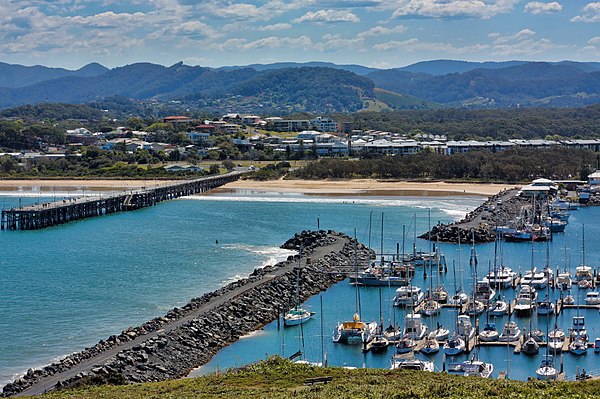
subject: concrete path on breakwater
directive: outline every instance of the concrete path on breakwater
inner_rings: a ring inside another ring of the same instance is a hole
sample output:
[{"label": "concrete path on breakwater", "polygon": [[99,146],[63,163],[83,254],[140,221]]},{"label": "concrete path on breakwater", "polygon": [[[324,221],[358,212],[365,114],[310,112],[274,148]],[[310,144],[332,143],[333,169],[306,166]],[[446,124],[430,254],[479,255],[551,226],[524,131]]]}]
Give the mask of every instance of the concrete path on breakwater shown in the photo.
[{"label": "concrete path on breakwater", "polygon": [[[18,396],[37,395],[53,389],[65,381],[72,380],[90,372],[94,367],[104,364],[121,352],[129,350],[150,340],[174,331],[192,321],[206,316],[212,312],[236,298],[271,282],[288,273],[292,272],[298,264],[297,258],[279,264],[278,268],[274,268],[257,280],[251,281],[221,295],[211,298],[211,300],[178,319],[165,324],[161,329],[137,337],[127,342],[123,342],[88,359],[83,360],[64,371],[40,378],[27,388],[14,394]],[[327,245],[315,247],[301,258],[301,263],[303,267],[307,266],[307,260],[310,256],[309,264],[312,264],[332,253],[341,253],[345,245],[351,241],[348,237],[336,234],[326,234],[333,239]]]}]

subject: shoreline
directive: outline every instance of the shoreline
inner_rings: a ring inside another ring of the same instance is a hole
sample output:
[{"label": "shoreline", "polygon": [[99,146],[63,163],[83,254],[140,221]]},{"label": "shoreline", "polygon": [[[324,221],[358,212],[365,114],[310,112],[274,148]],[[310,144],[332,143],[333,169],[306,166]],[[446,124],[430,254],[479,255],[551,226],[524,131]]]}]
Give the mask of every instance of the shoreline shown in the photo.
[{"label": "shoreline", "polygon": [[372,179],[352,179],[348,180],[277,180],[265,181],[239,180],[225,185],[220,188],[221,192],[228,190],[246,190],[260,192],[300,193],[308,195],[348,195],[409,196],[421,195],[428,196],[474,195],[488,197],[510,188],[514,188],[515,184],[477,183],[420,182],[396,181],[383,181]]},{"label": "shoreline", "polygon": [[[412,196],[417,195],[432,196],[455,195],[467,195],[490,196],[506,189],[515,187],[515,184],[475,183],[421,182],[395,181],[381,181],[373,179],[351,179],[349,180],[277,180],[267,181],[239,180],[223,186],[221,192],[244,190],[263,192],[300,193],[308,195],[368,195],[391,196]],[[54,189],[85,189],[102,191],[118,189],[125,190],[171,183],[177,180],[70,180],[66,179],[48,180],[20,180],[0,180],[0,192],[17,189],[21,191],[50,191]]]}]

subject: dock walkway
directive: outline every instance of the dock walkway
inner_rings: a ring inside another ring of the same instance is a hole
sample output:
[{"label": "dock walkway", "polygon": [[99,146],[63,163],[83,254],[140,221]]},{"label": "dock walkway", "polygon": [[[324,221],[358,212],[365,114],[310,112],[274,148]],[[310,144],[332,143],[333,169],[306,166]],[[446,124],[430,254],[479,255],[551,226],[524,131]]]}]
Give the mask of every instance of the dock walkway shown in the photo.
[{"label": "dock walkway", "polygon": [[54,226],[82,219],[110,214],[123,211],[129,211],[151,206],[164,201],[186,196],[202,193],[236,180],[241,176],[241,172],[231,172],[231,173],[178,182],[132,191],[124,191],[110,195],[68,199],[16,208],[2,210],[0,228],[10,230],[35,230]]}]

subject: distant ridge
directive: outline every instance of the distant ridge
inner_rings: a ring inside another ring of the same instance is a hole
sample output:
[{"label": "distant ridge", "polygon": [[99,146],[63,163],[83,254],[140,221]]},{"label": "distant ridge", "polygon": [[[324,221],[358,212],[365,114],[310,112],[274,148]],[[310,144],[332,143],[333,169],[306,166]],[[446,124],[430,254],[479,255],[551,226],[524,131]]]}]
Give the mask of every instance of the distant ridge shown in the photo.
[{"label": "distant ridge", "polygon": [[54,68],[37,65],[35,66],[25,66],[0,62],[0,87],[6,87],[15,88],[28,86],[36,83],[68,76],[82,76],[89,77],[98,76],[108,71],[109,69],[97,63],[91,63],[77,70],[69,70],[62,68]]},{"label": "distant ridge", "polygon": [[365,75],[371,72],[377,71],[379,69],[353,64],[341,65],[328,62],[322,62],[315,61],[311,62],[300,63],[294,62],[281,62],[266,64],[252,64],[245,66],[228,66],[222,67],[222,69],[231,70],[231,69],[252,68],[258,71],[277,69],[289,68],[312,67],[324,67],[345,70],[360,75]]},{"label": "distant ridge", "polygon": [[424,61],[420,62],[396,69],[403,71],[417,73],[424,73],[437,76],[453,73],[463,73],[478,69],[497,69],[520,65],[527,64],[529,61],[516,61],[494,62],[476,62],[452,60],[433,60],[431,61]]}]

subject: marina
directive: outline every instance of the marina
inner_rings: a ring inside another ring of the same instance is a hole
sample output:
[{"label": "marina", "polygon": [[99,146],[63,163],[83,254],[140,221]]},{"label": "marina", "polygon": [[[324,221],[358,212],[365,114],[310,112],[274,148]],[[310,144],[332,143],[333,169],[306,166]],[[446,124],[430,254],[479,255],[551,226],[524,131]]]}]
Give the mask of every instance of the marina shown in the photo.
[{"label": "marina", "polygon": [[[299,196],[283,197],[276,195],[257,198],[240,192],[239,196],[205,196],[172,202],[142,210],[133,217],[128,213],[117,214],[105,219],[94,219],[55,230],[48,230],[37,237],[25,232],[35,242],[52,236],[61,241],[91,233],[90,242],[98,242],[90,228],[98,230],[98,234],[115,228],[126,218],[132,229],[140,229],[140,238],[127,251],[143,248],[152,256],[157,257],[144,244],[160,220],[179,220],[172,228],[204,229],[203,252],[215,246],[215,237],[219,239],[218,249],[225,243],[238,242],[241,236],[234,234],[224,235],[224,228],[212,229],[200,220],[228,213],[250,215],[283,215],[264,225],[264,217],[257,218],[252,231],[254,245],[265,244],[266,231],[276,232],[272,239],[279,238],[275,246],[279,246],[292,227],[297,231],[317,224],[316,215],[323,227],[337,227],[351,235],[357,224],[359,241],[368,242],[368,218],[373,209],[386,211],[386,226],[392,226],[385,234],[384,248],[395,248],[402,239],[402,226],[409,227],[416,213],[417,231],[426,231],[428,223],[427,211],[416,207],[422,200],[384,198],[329,200]],[[302,326],[304,338],[303,359],[322,362],[321,337],[329,365],[341,365],[389,368],[394,349],[393,345],[377,353],[363,353],[361,345],[333,344],[330,333],[338,322],[351,319],[355,309],[356,288],[346,280],[332,287],[322,294],[323,312],[318,303],[319,297],[311,298],[300,306],[316,315]],[[200,368],[199,373],[243,364],[263,358],[267,352],[288,357],[300,349],[299,326],[277,329],[277,323],[273,322],[257,333],[221,350],[207,365]],[[443,285],[453,295],[455,283],[469,294],[474,284],[473,266],[469,264],[470,243],[459,246],[451,244],[439,244],[439,251],[446,257],[447,271],[440,273],[421,266],[416,268],[412,283],[426,291],[431,286]],[[495,359],[492,378],[510,368],[509,378],[524,379],[534,375],[543,354],[531,357],[515,353],[513,344],[475,345],[477,341],[469,341],[470,353],[446,359],[446,364],[465,361],[476,351],[481,360]],[[593,220],[595,208],[584,208],[572,214],[570,228],[564,234],[556,236],[550,246],[550,256],[556,268],[574,270],[580,256],[582,220]],[[557,323],[567,331],[577,311],[585,315],[591,343],[598,328],[598,308],[566,305],[560,307]],[[433,220],[452,220],[467,203],[477,207],[478,199],[438,199],[430,202]],[[523,275],[530,267],[530,245],[507,243],[502,245],[506,262],[518,274]],[[379,320],[379,287],[361,287],[361,319],[370,322]],[[381,287],[384,326],[394,323],[401,326],[408,309],[391,306],[394,288]],[[443,304],[438,315],[424,318],[424,322],[433,330],[438,323],[453,332],[458,308]],[[587,356],[577,357],[565,352],[563,359],[566,376],[574,375],[577,365],[594,371],[594,352],[589,348]],[[476,248],[479,261],[477,268],[479,276],[485,276],[491,268],[494,251],[493,244],[478,244]],[[594,241],[598,229],[588,224],[586,228],[588,260],[599,256]],[[536,263],[544,264],[545,243],[534,243]],[[515,298],[515,288],[499,289],[499,295],[511,303]],[[443,370],[441,349],[437,354],[428,355],[438,371]],[[571,292],[577,302],[582,303],[584,290],[574,285]],[[416,247],[424,252],[432,251],[427,241],[417,240]],[[528,328],[529,319],[512,315],[522,329]],[[508,319],[508,315],[491,318],[500,329]],[[565,246],[571,249],[573,259],[569,263],[563,260]],[[85,346],[107,336],[91,333]],[[15,242],[17,236],[4,232],[2,238],[5,243]],[[561,290],[551,287],[552,301],[560,300]],[[198,289],[190,285],[187,289],[190,298]],[[149,319],[148,313],[137,316],[140,321]],[[482,329],[486,315],[478,315]],[[13,255],[10,250],[4,255],[7,262]],[[312,205],[310,210],[302,208],[308,200]],[[21,264],[32,265],[31,260],[23,258]],[[457,276],[453,277],[453,263],[457,264]],[[183,211],[190,221],[177,217]],[[104,244],[110,246],[110,237],[105,235]],[[355,216],[350,220],[345,216],[350,211]],[[125,233],[116,232],[115,237],[123,237]],[[512,348],[508,357],[506,346]],[[199,227],[192,227],[192,223],[200,223]],[[544,323],[537,320],[538,329]],[[173,298],[182,298],[181,292]],[[183,247],[176,250],[186,253]],[[473,326],[477,325],[473,316]],[[114,326],[124,326],[117,322]]]}]

